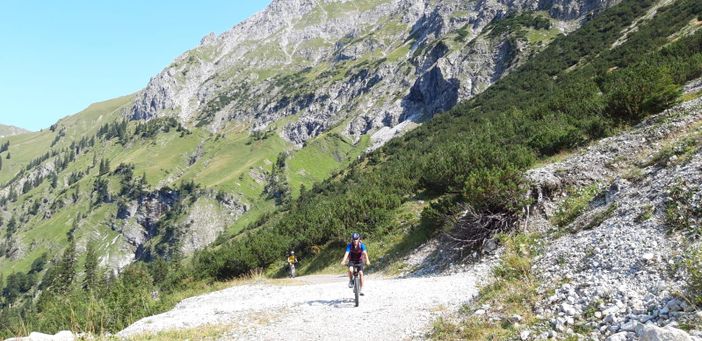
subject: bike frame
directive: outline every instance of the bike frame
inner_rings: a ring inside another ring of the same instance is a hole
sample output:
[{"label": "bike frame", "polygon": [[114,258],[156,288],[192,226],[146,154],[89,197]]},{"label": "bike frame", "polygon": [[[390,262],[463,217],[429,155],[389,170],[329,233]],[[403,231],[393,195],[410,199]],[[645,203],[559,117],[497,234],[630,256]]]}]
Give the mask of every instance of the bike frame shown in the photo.
[{"label": "bike frame", "polygon": [[295,263],[288,263],[288,273],[291,278],[294,278],[296,275],[296,267]]}]

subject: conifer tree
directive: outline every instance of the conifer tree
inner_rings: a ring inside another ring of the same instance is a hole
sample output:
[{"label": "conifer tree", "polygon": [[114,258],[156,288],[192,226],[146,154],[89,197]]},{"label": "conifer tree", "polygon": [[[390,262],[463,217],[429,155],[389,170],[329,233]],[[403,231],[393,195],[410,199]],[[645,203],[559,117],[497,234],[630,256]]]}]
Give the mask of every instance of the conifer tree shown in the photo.
[{"label": "conifer tree", "polygon": [[75,203],[79,200],[80,196],[80,184],[78,183],[76,183],[75,190],[73,193],[72,197],[73,203]]},{"label": "conifer tree", "polygon": [[69,244],[62,256],[58,265],[58,269],[56,283],[54,283],[56,292],[63,293],[68,292],[72,284],[76,274],[75,264],[76,262],[76,244],[75,239],[71,233],[68,237]]},{"label": "conifer tree", "polygon": [[83,283],[83,290],[91,290],[95,289],[97,279],[97,275],[98,259],[94,243],[90,241],[87,245],[86,254],[86,258],[84,266],[85,273],[85,277]]},{"label": "conifer tree", "polygon": [[287,153],[281,152],[278,156],[276,161],[273,166],[271,172],[268,176],[267,183],[264,188],[264,192],[269,199],[274,199],[277,205],[285,206],[289,205],[291,198],[290,190],[285,172],[285,164],[287,156]]},{"label": "conifer tree", "polygon": [[57,174],[52,172],[50,175],[50,186],[55,189],[57,187],[58,183],[58,178]]},{"label": "conifer tree", "polygon": [[103,175],[109,173],[110,171],[110,169],[109,160],[103,159],[100,161],[99,170],[99,175]]}]

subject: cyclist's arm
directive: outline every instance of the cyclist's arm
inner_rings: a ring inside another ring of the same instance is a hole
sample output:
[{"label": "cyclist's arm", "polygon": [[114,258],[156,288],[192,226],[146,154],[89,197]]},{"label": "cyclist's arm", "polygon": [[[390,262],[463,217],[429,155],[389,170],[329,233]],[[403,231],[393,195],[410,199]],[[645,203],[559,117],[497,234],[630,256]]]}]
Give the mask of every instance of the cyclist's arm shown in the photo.
[{"label": "cyclist's arm", "polygon": [[345,252],[343,259],[341,262],[341,265],[345,265],[349,255],[349,251]]},{"label": "cyclist's arm", "polygon": [[363,251],[363,254],[365,258],[365,261],[366,265],[370,265],[371,263],[369,259],[369,257],[367,251]]}]

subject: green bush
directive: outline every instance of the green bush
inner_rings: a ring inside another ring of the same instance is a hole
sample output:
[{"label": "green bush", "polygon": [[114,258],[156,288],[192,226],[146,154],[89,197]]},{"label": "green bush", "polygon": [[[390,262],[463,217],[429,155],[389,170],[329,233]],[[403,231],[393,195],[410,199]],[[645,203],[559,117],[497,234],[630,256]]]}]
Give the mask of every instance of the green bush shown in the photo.
[{"label": "green bush", "polygon": [[642,209],[641,213],[636,217],[635,222],[640,223],[644,222],[652,218],[654,211],[654,206],[650,204],[646,204]]},{"label": "green bush", "polygon": [[505,212],[514,214],[518,214],[527,202],[526,191],[526,184],[522,174],[521,170],[513,166],[509,166],[505,168],[486,169],[472,172],[468,177],[463,188],[463,198],[466,202],[473,203],[475,208],[479,211],[488,212]]},{"label": "green bush", "polygon": [[421,223],[425,226],[431,227],[434,230],[442,230],[450,221],[448,218],[456,214],[458,209],[455,198],[451,197],[444,197],[432,203],[425,209],[421,212]]},{"label": "green bush", "polygon": [[690,184],[685,181],[680,181],[670,189],[668,193],[668,198],[665,205],[665,211],[666,223],[671,231],[680,231],[694,238],[699,238],[702,234],[702,200],[699,196],[700,187],[697,185]]},{"label": "green bush", "polygon": [[555,226],[563,227],[574,221],[579,216],[588,208],[590,203],[600,191],[598,183],[595,183],[589,186],[575,190],[570,192],[568,196],[558,209],[552,218]]},{"label": "green bush", "polygon": [[504,33],[514,32],[518,34],[523,32],[523,28],[546,29],[546,30],[551,28],[551,22],[549,18],[544,17],[532,14],[533,13],[520,13],[522,14],[512,13],[503,18],[496,18],[485,28],[492,31],[489,33],[494,36]]},{"label": "green bush", "polygon": [[634,66],[614,71],[606,79],[603,87],[607,97],[607,110],[610,115],[628,120],[639,120],[647,115],[660,112],[672,106],[682,93],[682,87],[674,82],[670,72],[665,65],[655,65],[645,62]]},{"label": "green bush", "polygon": [[697,249],[692,252],[686,257],[685,262],[685,267],[688,274],[688,278],[687,283],[693,299],[694,303],[698,305],[702,305],[702,248],[698,247]]}]

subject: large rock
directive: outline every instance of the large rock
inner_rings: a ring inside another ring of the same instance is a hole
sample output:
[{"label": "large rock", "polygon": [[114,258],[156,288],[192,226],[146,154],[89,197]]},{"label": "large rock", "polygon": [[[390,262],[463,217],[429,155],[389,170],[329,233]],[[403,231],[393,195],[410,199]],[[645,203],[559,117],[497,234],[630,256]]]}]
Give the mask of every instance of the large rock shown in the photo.
[{"label": "large rock", "polygon": [[614,334],[606,338],[606,341],[626,341],[627,339],[627,332],[620,332],[615,334]]},{"label": "large rock", "polygon": [[189,255],[215,241],[218,236],[226,227],[243,214],[246,208],[232,200],[233,206],[229,207],[229,210],[225,210],[220,203],[210,199],[200,198],[189,208],[189,213],[185,220],[185,231],[181,239],[181,252],[185,255]]},{"label": "large rock", "polygon": [[665,327],[661,328],[654,325],[649,324],[642,327],[640,331],[640,337],[642,341],[692,341],[698,338],[694,338],[684,331],[676,328],[670,327]]},{"label": "large rock", "polygon": [[27,337],[9,338],[4,341],[72,341],[76,339],[73,333],[69,331],[62,331],[53,335],[36,332],[33,332]]}]

